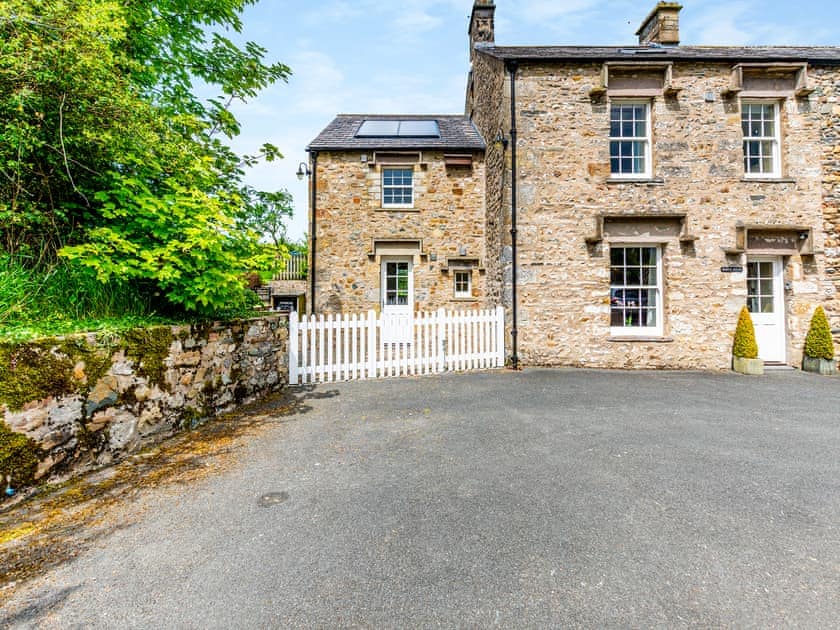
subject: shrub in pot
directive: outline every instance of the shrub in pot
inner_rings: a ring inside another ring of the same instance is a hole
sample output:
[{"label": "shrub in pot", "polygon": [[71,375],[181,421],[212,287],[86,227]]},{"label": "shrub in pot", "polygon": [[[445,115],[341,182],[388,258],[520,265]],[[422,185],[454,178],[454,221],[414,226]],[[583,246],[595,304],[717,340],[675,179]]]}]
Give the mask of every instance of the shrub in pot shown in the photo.
[{"label": "shrub in pot", "polygon": [[832,375],[836,373],[836,364],[834,360],[834,346],[828,319],[822,306],[818,306],[813,314],[805,341],[804,355],[802,367],[804,371],[827,375]]},{"label": "shrub in pot", "polygon": [[763,361],[758,358],[758,347],[755,337],[754,327],[748,310],[745,305],[740,312],[733,344],[733,370],[742,374],[757,375],[763,374],[764,368]]}]

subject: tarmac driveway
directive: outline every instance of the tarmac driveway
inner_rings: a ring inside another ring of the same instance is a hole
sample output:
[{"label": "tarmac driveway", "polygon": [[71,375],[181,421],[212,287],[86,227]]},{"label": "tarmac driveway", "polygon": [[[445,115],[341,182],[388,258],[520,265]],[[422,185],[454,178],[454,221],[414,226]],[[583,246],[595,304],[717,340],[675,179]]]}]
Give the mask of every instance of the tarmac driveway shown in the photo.
[{"label": "tarmac driveway", "polygon": [[840,614],[840,380],[783,371],[752,379],[729,374],[531,370],[327,385],[302,393],[308,410],[269,427],[239,452],[237,465],[226,472],[174,490],[151,490],[121,509],[143,513],[134,525],[113,532],[75,559],[18,590],[0,611],[10,627],[162,627],[199,628],[361,626],[365,627],[778,626],[835,627]]}]

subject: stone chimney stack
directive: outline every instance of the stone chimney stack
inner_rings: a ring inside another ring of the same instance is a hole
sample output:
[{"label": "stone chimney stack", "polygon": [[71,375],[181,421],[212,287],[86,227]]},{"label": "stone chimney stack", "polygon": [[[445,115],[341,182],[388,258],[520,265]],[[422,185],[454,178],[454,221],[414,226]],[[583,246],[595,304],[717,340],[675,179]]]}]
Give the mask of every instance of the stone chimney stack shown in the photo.
[{"label": "stone chimney stack", "polygon": [[683,6],[677,2],[670,2],[660,1],[643,22],[636,34],[639,38],[639,45],[658,44],[668,46],[677,46],[680,40],[679,29],[679,13]]},{"label": "stone chimney stack", "polygon": [[496,7],[493,0],[475,0],[470,21],[469,33],[470,43],[470,61],[474,56],[474,49],[476,44],[493,44],[495,40],[494,17]]}]

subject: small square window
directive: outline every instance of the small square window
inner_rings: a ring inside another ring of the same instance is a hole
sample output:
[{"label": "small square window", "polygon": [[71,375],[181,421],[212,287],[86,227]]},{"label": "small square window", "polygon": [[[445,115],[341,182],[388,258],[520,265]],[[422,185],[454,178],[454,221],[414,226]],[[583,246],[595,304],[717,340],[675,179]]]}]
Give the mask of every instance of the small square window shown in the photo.
[{"label": "small square window", "polygon": [[457,298],[468,298],[472,297],[471,282],[471,271],[456,271],[454,274],[454,296]]},{"label": "small square window", "polygon": [[413,207],[413,170],[410,168],[384,168],[382,171],[382,207]]}]

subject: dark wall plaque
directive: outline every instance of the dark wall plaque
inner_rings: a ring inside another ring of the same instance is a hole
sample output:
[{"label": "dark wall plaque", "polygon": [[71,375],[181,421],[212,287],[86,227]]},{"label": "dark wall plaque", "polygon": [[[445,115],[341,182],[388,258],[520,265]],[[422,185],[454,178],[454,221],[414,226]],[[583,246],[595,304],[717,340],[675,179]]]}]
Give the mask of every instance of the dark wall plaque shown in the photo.
[{"label": "dark wall plaque", "polygon": [[722,273],[740,273],[745,269],[741,266],[725,266],[720,268]]}]

